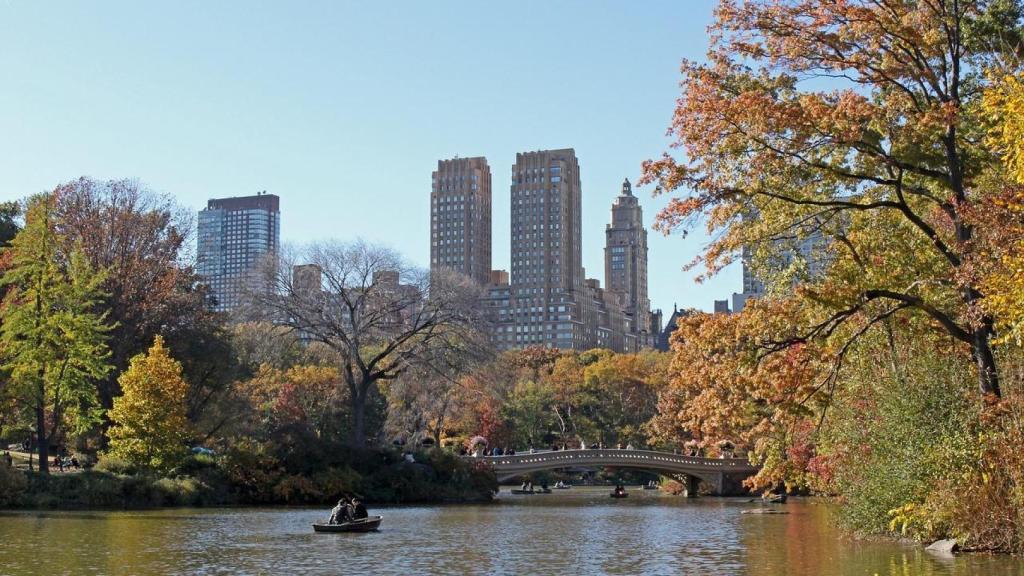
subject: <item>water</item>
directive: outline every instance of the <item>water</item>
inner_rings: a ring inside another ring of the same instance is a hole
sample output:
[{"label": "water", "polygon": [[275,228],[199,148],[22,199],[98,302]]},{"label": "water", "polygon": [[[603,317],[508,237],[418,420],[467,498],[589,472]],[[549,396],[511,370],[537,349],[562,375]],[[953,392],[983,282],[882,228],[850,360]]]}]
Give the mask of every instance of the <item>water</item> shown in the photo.
[{"label": "water", "polygon": [[385,515],[381,532],[366,534],[313,534],[310,524],[326,515],[326,509],[181,509],[135,512],[16,512],[0,514],[0,574],[128,574],[141,576],[171,574],[615,574],[886,575],[1024,575],[1024,560],[998,556],[970,555],[938,558],[913,545],[848,539],[836,531],[831,506],[816,501],[792,501],[783,507],[789,515],[740,515],[741,510],[756,506],[741,499],[686,499],[633,488],[627,500],[610,500],[607,489],[573,489],[548,495],[514,496],[503,494],[496,505],[398,507],[370,510]]}]

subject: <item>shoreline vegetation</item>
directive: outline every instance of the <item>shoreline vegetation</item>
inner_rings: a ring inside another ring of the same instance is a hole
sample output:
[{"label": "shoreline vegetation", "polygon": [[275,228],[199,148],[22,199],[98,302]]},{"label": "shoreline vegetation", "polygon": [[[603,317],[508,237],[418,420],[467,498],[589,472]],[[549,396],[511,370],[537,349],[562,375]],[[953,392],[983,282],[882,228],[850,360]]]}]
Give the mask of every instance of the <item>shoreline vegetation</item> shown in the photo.
[{"label": "shoreline vegetation", "polygon": [[121,461],[105,458],[89,470],[50,474],[0,467],[0,509],[59,510],[120,509],[141,509],[167,507],[325,505],[345,495],[358,495],[365,501],[376,505],[426,503],[477,503],[490,501],[498,486],[492,471],[473,462],[463,460],[442,449],[416,453],[409,463],[401,452],[386,450],[365,450],[316,472],[296,474],[283,470],[243,470],[236,454],[219,458],[200,455],[191,457],[170,475],[137,470]]}]

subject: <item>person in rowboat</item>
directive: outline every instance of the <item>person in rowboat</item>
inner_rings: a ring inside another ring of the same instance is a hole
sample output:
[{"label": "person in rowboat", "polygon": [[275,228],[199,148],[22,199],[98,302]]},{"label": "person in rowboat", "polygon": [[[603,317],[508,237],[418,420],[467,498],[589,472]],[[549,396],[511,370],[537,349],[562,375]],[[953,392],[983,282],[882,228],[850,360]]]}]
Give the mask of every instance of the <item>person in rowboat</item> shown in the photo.
[{"label": "person in rowboat", "polygon": [[347,499],[345,498],[341,498],[333,509],[330,517],[329,524],[343,524],[351,521],[351,516]]},{"label": "person in rowboat", "polygon": [[363,520],[368,518],[368,513],[366,508],[362,502],[359,498],[353,498],[352,503],[352,520],[357,521]]}]

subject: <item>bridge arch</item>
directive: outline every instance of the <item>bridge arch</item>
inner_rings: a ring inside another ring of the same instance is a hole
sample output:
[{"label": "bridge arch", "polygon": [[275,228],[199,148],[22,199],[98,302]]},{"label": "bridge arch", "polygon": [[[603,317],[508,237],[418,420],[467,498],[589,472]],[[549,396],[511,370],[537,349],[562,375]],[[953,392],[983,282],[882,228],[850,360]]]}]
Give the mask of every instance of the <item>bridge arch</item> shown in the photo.
[{"label": "bridge arch", "polygon": [[756,473],[759,469],[744,458],[715,459],[688,456],[665,452],[645,450],[595,449],[535,452],[531,454],[518,454],[506,456],[467,457],[490,463],[500,481],[507,480],[513,477],[540,471],[574,467],[611,467],[649,470],[667,474],[683,474],[703,480],[710,485],[715,493],[723,493],[726,477],[745,478]]}]

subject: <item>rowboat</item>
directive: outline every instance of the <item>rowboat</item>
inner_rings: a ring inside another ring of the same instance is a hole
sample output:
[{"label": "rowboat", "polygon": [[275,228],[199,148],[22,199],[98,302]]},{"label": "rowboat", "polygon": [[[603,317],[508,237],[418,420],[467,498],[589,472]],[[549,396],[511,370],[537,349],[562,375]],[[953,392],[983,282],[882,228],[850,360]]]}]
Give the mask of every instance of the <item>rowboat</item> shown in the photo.
[{"label": "rowboat", "polygon": [[628,497],[628,493],[624,492],[613,492],[608,495],[612,498],[624,498]]},{"label": "rowboat", "polygon": [[382,516],[370,516],[370,517],[360,520],[339,524],[313,523],[314,532],[328,532],[332,533],[341,532],[369,532],[378,530],[382,520]]},{"label": "rowboat", "polygon": [[762,500],[768,503],[785,503],[787,499],[787,494],[769,494],[762,496]]},{"label": "rowboat", "polygon": [[510,489],[511,494],[525,495],[532,494],[551,494],[551,488],[538,488],[530,490],[514,489]]}]

